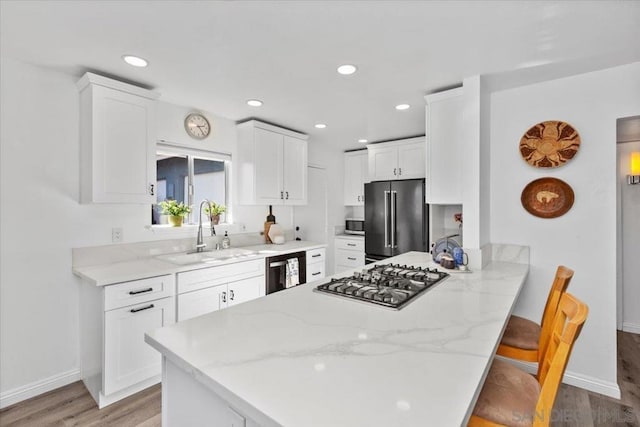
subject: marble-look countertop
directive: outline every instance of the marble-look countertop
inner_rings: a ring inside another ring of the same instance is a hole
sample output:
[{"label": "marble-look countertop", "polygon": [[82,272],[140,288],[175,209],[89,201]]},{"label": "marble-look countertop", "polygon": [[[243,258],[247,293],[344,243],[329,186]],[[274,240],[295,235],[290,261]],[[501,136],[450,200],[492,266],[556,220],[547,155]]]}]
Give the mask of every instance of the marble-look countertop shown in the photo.
[{"label": "marble-look countertop", "polygon": [[[458,426],[466,424],[504,327],[528,272],[528,264],[496,262],[479,271],[467,274],[453,274],[398,312],[374,305],[313,292],[314,284],[300,286],[147,333],[144,339],[175,364],[234,406],[252,408],[250,415],[260,424],[291,426]],[[412,252],[380,262],[427,266],[432,259],[427,253]]]},{"label": "marble-look countertop", "polygon": [[[240,258],[225,260],[213,264],[209,263],[193,263],[185,265],[179,265],[155,257],[151,257],[111,263],[73,268],[73,273],[82,278],[86,283],[97,286],[102,286],[129,281],[192,270],[241,262],[289,253],[326,247],[326,244],[306,241],[290,241],[280,245],[266,244],[231,248],[235,249],[242,249],[259,252],[264,252]],[[218,252],[223,255],[224,249]]]}]

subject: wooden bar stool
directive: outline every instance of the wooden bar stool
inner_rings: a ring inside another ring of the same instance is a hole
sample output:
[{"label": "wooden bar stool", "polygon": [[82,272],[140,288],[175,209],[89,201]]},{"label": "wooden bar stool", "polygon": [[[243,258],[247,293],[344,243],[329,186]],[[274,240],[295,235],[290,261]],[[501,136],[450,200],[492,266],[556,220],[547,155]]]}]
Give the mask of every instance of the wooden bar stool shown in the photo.
[{"label": "wooden bar stool", "polygon": [[532,426],[536,427],[549,426],[552,416],[553,404],[574,344],[587,317],[588,306],[567,292],[561,297],[558,309],[550,329],[550,339],[541,357],[536,378],[503,360],[494,359],[480,394],[468,425],[472,427],[503,426]]},{"label": "wooden bar stool", "polygon": [[510,317],[500,344],[497,350],[498,355],[523,361],[538,362],[549,339],[553,319],[555,315],[561,297],[565,292],[574,274],[574,271],[564,266],[558,266],[556,273],[545,307],[540,325],[530,320],[514,315]]}]

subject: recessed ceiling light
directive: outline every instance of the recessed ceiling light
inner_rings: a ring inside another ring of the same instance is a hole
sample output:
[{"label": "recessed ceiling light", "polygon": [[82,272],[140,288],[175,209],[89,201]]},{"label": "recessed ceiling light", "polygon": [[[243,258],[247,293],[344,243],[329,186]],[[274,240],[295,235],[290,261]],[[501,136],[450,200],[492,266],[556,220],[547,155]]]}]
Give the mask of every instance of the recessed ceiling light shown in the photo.
[{"label": "recessed ceiling light", "polygon": [[148,65],[148,61],[140,57],[135,56],[131,55],[125,55],[121,58],[130,65],[137,67],[147,67]]},{"label": "recessed ceiling light", "polygon": [[366,143],[369,141],[366,139],[359,139],[358,142],[361,143]]},{"label": "recessed ceiling light", "polygon": [[255,107],[259,107],[263,105],[263,102],[259,100],[255,99],[251,99],[246,101],[249,106]]},{"label": "recessed ceiling light", "polygon": [[395,106],[395,108],[398,110],[406,110],[410,108],[410,105],[408,104],[400,104]]},{"label": "recessed ceiling light", "polygon": [[327,126],[328,125],[321,123],[317,123],[319,124],[315,124],[315,128],[322,129],[326,128]]},{"label": "recessed ceiling light", "polygon": [[344,75],[350,75],[356,72],[357,71],[357,67],[353,65],[349,64],[344,64],[346,65],[342,65],[337,68],[338,73]]}]

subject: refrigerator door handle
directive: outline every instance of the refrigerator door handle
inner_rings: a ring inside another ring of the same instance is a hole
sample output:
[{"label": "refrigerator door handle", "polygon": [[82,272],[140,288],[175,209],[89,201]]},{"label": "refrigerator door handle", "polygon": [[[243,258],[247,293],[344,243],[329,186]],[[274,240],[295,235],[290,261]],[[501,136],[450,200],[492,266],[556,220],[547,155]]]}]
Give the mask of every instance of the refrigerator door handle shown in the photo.
[{"label": "refrigerator door handle", "polygon": [[389,242],[388,224],[389,220],[389,201],[390,191],[384,191],[384,247],[386,248],[390,247]]},{"label": "refrigerator door handle", "polygon": [[396,248],[395,236],[396,220],[396,205],[397,191],[391,191],[391,248]]}]

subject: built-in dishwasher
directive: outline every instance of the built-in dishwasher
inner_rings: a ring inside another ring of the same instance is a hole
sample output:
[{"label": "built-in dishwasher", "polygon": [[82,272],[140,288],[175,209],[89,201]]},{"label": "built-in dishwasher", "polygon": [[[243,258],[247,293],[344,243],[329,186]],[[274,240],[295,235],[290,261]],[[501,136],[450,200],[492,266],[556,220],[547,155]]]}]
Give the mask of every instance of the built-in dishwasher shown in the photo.
[{"label": "built-in dishwasher", "polygon": [[306,252],[302,251],[293,253],[266,258],[266,294],[269,294],[293,287],[299,284],[306,283]]}]

